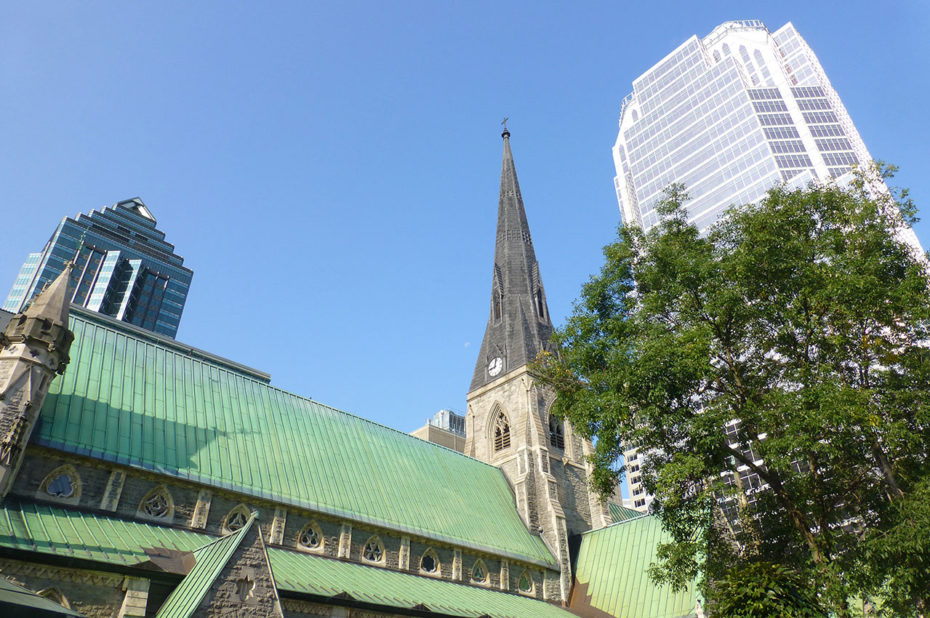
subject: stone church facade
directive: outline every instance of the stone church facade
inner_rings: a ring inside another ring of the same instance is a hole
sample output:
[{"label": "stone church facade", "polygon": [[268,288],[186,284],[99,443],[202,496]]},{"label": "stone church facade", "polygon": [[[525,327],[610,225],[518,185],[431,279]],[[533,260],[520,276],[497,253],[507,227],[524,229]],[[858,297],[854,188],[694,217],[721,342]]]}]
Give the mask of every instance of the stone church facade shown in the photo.
[{"label": "stone church facade", "polygon": [[[596,614],[599,595],[612,594],[611,582],[601,587],[596,546],[605,536],[591,537],[582,596],[575,595],[569,539],[601,530],[618,539],[634,528],[613,523],[629,516],[588,491],[590,443],[573,433],[570,426],[548,416],[552,395],[534,383],[526,367],[547,345],[552,328],[506,132],[490,317],[469,393],[464,455],[270,386],[267,374],[69,304],[67,270],[9,322],[0,340],[0,574],[8,582],[56,603],[61,611],[34,615],[135,616],[480,616],[521,618]],[[644,569],[644,557],[631,554],[609,573],[612,582],[626,568]],[[694,606],[692,594],[663,616],[688,616]]]}]

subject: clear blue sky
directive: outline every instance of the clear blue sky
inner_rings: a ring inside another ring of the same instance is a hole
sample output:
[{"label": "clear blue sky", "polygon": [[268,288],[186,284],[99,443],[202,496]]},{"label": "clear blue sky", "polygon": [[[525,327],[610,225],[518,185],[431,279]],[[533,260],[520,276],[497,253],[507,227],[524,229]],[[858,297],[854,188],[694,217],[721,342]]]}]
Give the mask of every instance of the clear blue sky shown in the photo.
[{"label": "clear blue sky", "polygon": [[[8,2],[0,14],[0,215],[0,294],[5,295],[27,253],[40,250],[61,217],[140,195],[195,275],[177,339],[271,373],[275,385],[409,432],[442,406],[461,411],[488,314],[501,149],[499,120],[509,115],[515,159],[552,316],[561,324],[586,278],[601,266],[601,247],[612,239],[619,220],[610,150],[616,136],[619,105],[635,78],[689,37],[731,19],[762,19],[773,30],[791,20],[816,52],[874,157],[896,162],[925,217],[930,213],[930,130],[927,115],[930,87],[930,14],[927,3],[824,2],[433,2]],[[930,246],[930,224],[916,227],[924,247]]]}]

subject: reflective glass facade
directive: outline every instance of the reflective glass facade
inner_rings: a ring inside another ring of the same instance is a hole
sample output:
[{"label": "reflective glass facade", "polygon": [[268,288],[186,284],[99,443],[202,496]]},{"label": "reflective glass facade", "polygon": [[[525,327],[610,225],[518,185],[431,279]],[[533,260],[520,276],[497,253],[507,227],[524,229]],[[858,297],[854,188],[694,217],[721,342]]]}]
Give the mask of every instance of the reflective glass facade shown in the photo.
[{"label": "reflective glass facade", "polygon": [[789,23],[772,33],[758,20],[723,23],[702,40],[695,35],[633,82],[633,92],[623,102],[620,115],[620,130],[613,150],[616,172],[615,185],[624,222],[649,228],[659,222],[655,209],[664,189],[672,183],[683,183],[691,199],[687,205],[690,218],[702,231],[711,225],[729,205],[756,202],[770,188],[782,182],[799,185],[841,177],[855,165],[872,159],[812,50]]},{"label": "reflective glass facade", "polygon": [[175,254],[173,245],[165,241],[165,234],[156,228],[157,222],[139,197],[72,218],[63,219],[42,252],[30,254],[21,269],[3,306],[6,311],[17,312],[49,282],[62,272],[65,262],[74,261],[72,285],[74,303],[160,334],[172,337],[176,335],[193,272],[183,266],[183,258]]}]

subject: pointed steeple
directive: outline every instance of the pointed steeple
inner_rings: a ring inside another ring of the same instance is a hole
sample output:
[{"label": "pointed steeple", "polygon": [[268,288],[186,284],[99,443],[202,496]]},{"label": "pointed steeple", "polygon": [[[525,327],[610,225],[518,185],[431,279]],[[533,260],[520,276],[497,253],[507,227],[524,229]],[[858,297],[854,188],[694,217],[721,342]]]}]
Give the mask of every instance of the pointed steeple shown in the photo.
[{"label": "pointed steeple", "polygon": [[73,268],[73,262],[66,262],[64,269],[46,288],[39,293],[24,312],[24,316],[40,319],[46,319],[57,325],[67,327],[70,305],[71,295],[68,293],[71,273]]},{"label": "pointed steeple", "polygon": [[31,342],[39,345],[54,353],[57,359],[54,365],[58,373],[62,373],[69,360],[68,354],[74,334],[69,330],[70,290],[70,280],[73,264],[68,262],[61,274],[36,296],[28,307],[10,321],[4,333],[0,333],[0,347],[10,342]]},{"label": "pointed steeple", "polygon": [[477,361],[470,392],[475,390],[507,373],[532,362],[540,351],[547,349],[552,330],[545,294],[536,259],[510,146],[510,132],[505,128],[503,132],[503,154],[494,265],[493,271],[490,315]]}]

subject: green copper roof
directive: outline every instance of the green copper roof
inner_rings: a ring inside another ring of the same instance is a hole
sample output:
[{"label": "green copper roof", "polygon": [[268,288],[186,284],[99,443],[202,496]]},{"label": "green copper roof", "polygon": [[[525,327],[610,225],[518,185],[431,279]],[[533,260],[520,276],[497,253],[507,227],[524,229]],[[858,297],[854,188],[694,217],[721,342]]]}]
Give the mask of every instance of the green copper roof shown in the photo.
[{"label": "green copper roof", "polygon": [[457,616],[505,618],[522,618],[571,617],[571,613],[545,602],[495,590],[460,584],[363,565],[278,549],[270,549],[269,554],[275,579],[279,589],[327,597],[346,594],[358,601],[401,608],[425,607],[432,612]]},{"label": "green copper roof", "polygon": [[257,514],[253,513],[245,525],[233,533],[219,539],[214,540],[194,552],[195,565],[178,586],[168,597],[157,613],[156,618],[187,618],[192,615],[223,569],[256,519]]},{"label": "green copper roof", "polygon": [[247,372],[170,340],[120,327],[118,322],[82,312],[70,319],[75,334],[70,363],[64,375],[53,382],[33,438],[36,443],[334,515],[542,565],[556,565],[540,538],[529,533],[519,516],[510,487],[499,469],[442,447],[272,387]]},{"label": "green copper roof", "polygon": [[659,587],[652,583],[645,570],[655,561],[657,544],[669,539],[657,518],[650,516],[642,516],[583,534],[576,567],[576,582],[571,605],[572,609],[595,608],[617,618],[679,618],[693,615],[697,598],[693,583],[686,592],[675,593],[668,587]]},{"label": "green copper roof", "polygon": [[[183,588],[191,578],[190,591],[201,590],[215,579],[214,569],[226,561],[240,541],[232,535],[219,539],[204,534],[45,506],[8,500],[0,508],[0,547],[60,556],[88,559],[108,564],[125,566],[136,565],[148,561],[146,549],[163,548],[194,552],[198,563],[177,590]],[[436,613],[473,617],[486,615],[492,618],[561,617],[570,618],[571,614],[553,605],[518,595],[320,557],[299,552],[269,547],[268,554],[276,584],[280,591],[309,594],[327,598],[347,594],[357,601],[397,608],[410,608],[423,604]],[[174,606],[160,609],[159,616],[169,610],[174,611]],[[181,592],[186,600],[196,595]],[[178,601],[177,607],[191,607]],[[202,565],[202,573],[194,573]]]},{"label": "green copper roof", "polygon": [[150,560],[145,548],[162,548],[181,551],[193,551],[215,539],[208,535],[74,511],[33,504],[23,504],[7,499],[0,508],[0,547],[127,566],[136,565]]},{"label": "green copper roof", "polygon": [[644,513],[612,503],[608,503],[609,510],[613,523],[635,518],[642,517]]}]

